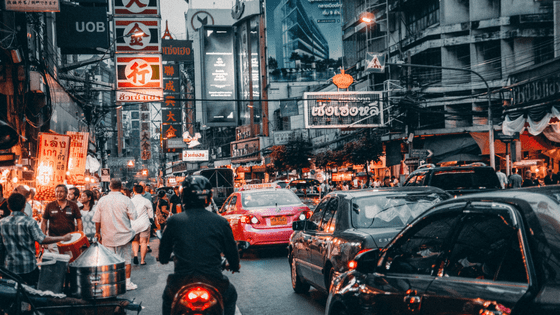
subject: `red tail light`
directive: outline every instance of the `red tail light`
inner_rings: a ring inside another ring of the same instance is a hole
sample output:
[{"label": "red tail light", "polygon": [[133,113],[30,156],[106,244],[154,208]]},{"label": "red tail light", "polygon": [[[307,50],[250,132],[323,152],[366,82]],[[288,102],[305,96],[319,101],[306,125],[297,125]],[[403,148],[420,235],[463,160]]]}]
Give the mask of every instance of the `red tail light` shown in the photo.
[{"label": "red tail light", "polygon": [[311,211],[307,210],[302,212],[301,212],[299,216],[298,217],[299,220],[303,220],[308,219],[311,217],[312,213]]},{"label": "red tail light", "polygon": [[348,266],[349,270],[352,270],[356,268],[357,266],[357,262],[353,260],[351,260],[348,262]]},{"label": "red tail light", "polygon": [[210,308],[217,303],[216,299],[212,294],[212,292],[202,287],[195,287],[188,290],[181,298],[180,303],[189,309],[196,312],[200,312]]},{"label": "red tail light", "polygon": [[256,216],[252,215],[245,215],[241,217],[240,221],[245,224],[256,224],[260,223],[260,222]]},{"label": "red tail light", "polygon": [[207,290],[203,288],[198,287],[188,291],[186,296],[188,301],[192,303],[199,302],[206,302],[210,300],[210,292]]}]

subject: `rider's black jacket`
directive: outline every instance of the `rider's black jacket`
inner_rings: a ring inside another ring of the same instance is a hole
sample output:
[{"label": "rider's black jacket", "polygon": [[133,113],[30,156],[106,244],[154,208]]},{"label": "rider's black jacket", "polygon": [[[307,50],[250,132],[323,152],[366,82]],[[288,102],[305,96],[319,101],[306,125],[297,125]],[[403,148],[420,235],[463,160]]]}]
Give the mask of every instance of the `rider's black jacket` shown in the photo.
[{"label": "rider's black jacket", "polygon": [[203,208],[191,208],[169,217],[159,247],[159,262],[166,265],[169,261],[173,251],[175,255],[175,274],[181,275],[187,275],[195,273],[209,276],[222,277],[221,262],[221,252],[225,255],[232,271],[238,271],[240,260],[236,242],[233,236],[232,230],[227,220],[220,215],[210,212]]}]

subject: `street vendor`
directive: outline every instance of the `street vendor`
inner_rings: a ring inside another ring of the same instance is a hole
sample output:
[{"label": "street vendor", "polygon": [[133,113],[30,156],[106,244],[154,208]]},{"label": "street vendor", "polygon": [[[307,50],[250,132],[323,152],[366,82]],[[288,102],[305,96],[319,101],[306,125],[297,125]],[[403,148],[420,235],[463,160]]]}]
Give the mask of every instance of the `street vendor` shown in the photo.
[{"label": "street vendor", "polygon": [[35,242],[42,244],[50,244],[62,241],[67,241],[71,240],[71,235],[67,234],[63,236],[46,236],[41,230],[37,222],[32,218],[24,214],[26,199],[22,194],[13,192],[7,200],[7,202],[12,214],[8,217],[0,220],[0,264],[10,271],[20,276],[26,284],[33,286],[37,284],[39,277],[39,272],[35,255]]},{"label": "street vendor", "polygon": [[[66,186],[62,184],[55,187],[56,200],[47,204],[44,211],[41,226],[43,233],[50,236],[60,236],[77,231],[83,231],[83,224],[81,218],[81,214],[77,204],[71,201],[67,200],[68,190]],[[58,250],[55,244],[50,244],[47,249],[51,252],[58,253]]]}]

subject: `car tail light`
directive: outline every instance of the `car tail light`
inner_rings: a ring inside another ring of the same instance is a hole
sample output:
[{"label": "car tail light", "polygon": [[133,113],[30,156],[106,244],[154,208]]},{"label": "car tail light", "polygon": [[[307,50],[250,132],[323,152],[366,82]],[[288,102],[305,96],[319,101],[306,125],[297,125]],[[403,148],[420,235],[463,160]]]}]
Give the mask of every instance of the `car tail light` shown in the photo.
[{"label": "car tail light", "polygon": [[353,260],[350,260],[348,263],[348,268],[349,270],[353,270],[356,269],[357,265],[357,261]]},{"label": "car tail light", "polygon": [[303,220],[308,219],[311,217],[312,213],[311,211],[307,210],[302,212],[301,212],[298,217],[299,220]]},{"label": "car tail light", "polygon": [[260,222],[256,216],[252,215],[245,215],[241,217],[241,222],[245,224],[256,224],[260,223]]}]

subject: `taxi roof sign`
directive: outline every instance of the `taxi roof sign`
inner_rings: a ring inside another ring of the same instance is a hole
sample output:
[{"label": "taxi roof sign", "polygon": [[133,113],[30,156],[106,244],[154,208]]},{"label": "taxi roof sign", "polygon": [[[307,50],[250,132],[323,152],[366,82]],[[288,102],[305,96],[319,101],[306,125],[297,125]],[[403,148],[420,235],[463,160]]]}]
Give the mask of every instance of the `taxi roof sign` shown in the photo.
[{"label": "taxi roof sign", "polygon": [[262,184],[247,184],[242,186],[241,189],[243,191],[248,190],[267,189],[273,188],[277,188],[280,186],[274,183],[264,183]]}]

